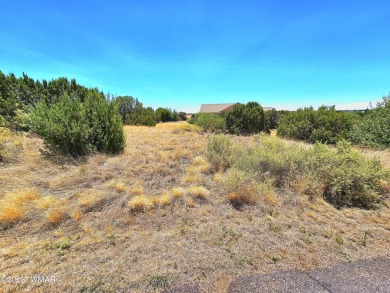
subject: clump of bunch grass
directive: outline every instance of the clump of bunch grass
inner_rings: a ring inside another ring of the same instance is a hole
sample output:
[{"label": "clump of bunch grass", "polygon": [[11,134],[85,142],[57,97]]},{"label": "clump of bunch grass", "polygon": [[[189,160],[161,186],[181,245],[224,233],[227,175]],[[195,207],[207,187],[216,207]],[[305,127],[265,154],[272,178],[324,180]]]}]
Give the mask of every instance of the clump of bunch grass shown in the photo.
[{"label": "clump of bunch grass", "polygon": [[20,151],[22,147],[21,141],[21,137],[16,134],[10,130],[6,128],[0,127],[0,162],[10,162],[17,159],[17,155]]},{"label": "clump of bunch grass", "polygon": [[125,183],[121,181],[117,181],[112,184],[112,186],[116,192],[121,193],[125,191],[126,189],[126,185]]},{"label": "clump of bunch grass", "polygon": [[233,143],[228,136],[224,135],[213,135],[209,140],[207,148],[206,156],[215,171],[222,171],[227,169],[231,164],[232,157],[233,153]]},{"label": "clump of bunch grass", "polygon": [[172,200],[172,196],[170,194],[164,193],[166,194],[161,195],[159,199],[159,204],[162,206],[167,206],[171,204]]},{"label": "clump of bunch grass", "polygon": [[178,199],[184,197],[186,190],[184,188],[180,187],[176,187],[174,188],[173,188],[171,192],[173,199]]},{"label": "clump of bunch grass", "polygon": [[147,211],[151,209],[153,205],[152,201],[146,196],[144,195],[138,195],[134,197],[128,202],[128,206],[129,206],[131,211],[134,212],[143,212]]},{"label": "clump of bunch grass", "polygon": [[5,195],[0,201],[0,223],[9,224],[21,221],[25,216],[27,212],[27,207],[30,202],[35,200],[39,198],[39,194],[36,190],[29,188],[25,189],[20,189]]},{"label": "clump of bunch grass", "polygon": [[198,133],[202,131],[202,130],[199,126],[191,124],[190,124],[184,123],[186,124],[182,124],[172,131],[175,133],[184,132],[194,132]]},{"label": "clump of bunch grass", "polygon": [[[313,146],[302,146],[295,144],[286,144],[279,139],[261,135],[255,136],[256,143],[250,146],[234,145],[227,136],[216,143],[214,136],[209,142],[209,149],[214,150],[215,154],[220,154],[214,162],[214,166],[220,166],[219,162],[230,163],[233,172],[228,173],[230,180],[225,180],[226,189],[232,192],[231,198],[238,198],[242,203],[242,182],[252,181],[259,182],[272,182],[273,188],[288,189],[294,189],[299,182],[301,192],[311,195],[320,195],[337,207],[358,207],[370,209],[379,207],[384,193],[383,182],[389,178],[389,172],[384,169],[376,158],[368,158],[353,149],[350,144],[341,140],[334,149],[318,143]],[[234,149],[239,155],[229,155],[215,151],[221,140],[228,150]],[[270,203],[274,201],[269,198]],[[213,155],[208,158],[213,159]]]},{"label": "clump of bunch grass", "polygon": [[202,186],[190,186],[187,190],[188,194],[192,197],[198,199],[206,199],[209,195],[210,193],[211,192],[204,187]]},{"label": "clump of bunch grass", "polygon": [[228,199],[232,206],[238,209],[242,208],[245,205],[254,205],[258,204],[262,199],[268,204],[273,205],[273,206],[277,204],[276,192],[271,180],[267,180],[263,182],[257,181],[257,175],[237,168],[233,166],[226,174],[223,181],[225,191],[227,194]]},{"label": "clump of bunch grass", "polygon": [[58,208],[49,209],[47,212],[47,220],[52,224],[58,224],[62,222],[65,218],[66,214],[64,210],[60,207],[56,207]]},{"label": "clump of bunch grass", "polygon": [[78,206],[83,209],[84,212],[89,212],[93,210],[97,209],[101,206],[103,198],[103,194],[99,191],[95,189],[87,189],[77,194],[78,202]]}]

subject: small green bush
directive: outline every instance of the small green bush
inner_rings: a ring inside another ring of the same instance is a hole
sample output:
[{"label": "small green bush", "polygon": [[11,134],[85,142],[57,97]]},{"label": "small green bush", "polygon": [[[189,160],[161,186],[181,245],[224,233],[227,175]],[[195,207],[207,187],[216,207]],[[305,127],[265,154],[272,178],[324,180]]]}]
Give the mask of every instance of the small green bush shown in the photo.
[{"label": "small green bush", "polygon": [[335,143],[341,139],[346,139],[351,128],[358,119],[358,115],[352,113],[336,111],[334,106],[330,107],[321,106],[316,111],[312,108],[306,108],[283,114],[280,119],[279,125],[277,129],[277,134],[278,136],[313,142],[318,141],[324,143]]},{"label": "small green bush", "polygon": [[62,96],[56,101],[48,105],[43,100],[39,103],[33,113],[31,121],[33,130],[44,139],[45,144],[50,151],[75,157],[85,155],[95,151],[109,153],[117,153],[123,151],[125,144],[125,140],[121,118],[116,107],[113,103],[109,103],[104,97],[97,92],[91,91],[87,94],[84,102],[66,95]]},{"label": "small green bush", "polygon": [[365,116],[357,123],[353,127],[349,136],[350,140],[356,144],[364,146],[375,147],[390,147],[390,94],[388,97],[384,97],[382,102],[378,104],[377,108],[371,111]]},{"label": "small green bush", "polygon": [[231,133],[238,134],[251,134],[258,133],[262,131],[266,133],[270,133],[268,116],[265,113],[262,107],[256,102],[249,102],[245,105],[241,104],[234,106],[233,110],[227,113],[226,120],[226,126],[227,130]]},{"label": "small green bush", "polygon": [[224,170],[230,166],[232,156],[233,152],[233,144],[231,140],[225,135],[220,134],[218,135],[213,135],[209,140],[206,155],[214,170]]},{"label": "small green bush", "polygon": [[225,130],[225,120],[221,115],[208,113],[199,113],[189,120],[189,124],[194,124],[200,127],[204,130],[214,132],[221,132]]},{"label": "small green bush", "polygon": [[155,126],[156,124],[155,113],[153,109],[149,107],[145,108],[141,102],[136,98],[129,96],[119,96],[114,98],[112,102],[118,107],[118,110],[124,125],[136,125]]},{"label": "small green bush", "polygon": [[[318,143],[311,147],[305,147],[293,144],[287,145],[279,139],[261,135],[254,137],[257,143],[253,146],[244,146],[235,144],[227,137],[212,137],[209,142],[208,149],[208,157],[213,166],[218,167],[222,166],[226,168],[230,166],[234,169],[234,173],[246,177],[256,178],[260,182],[271,182],[275,187],[296,190],[311,195],[320,195],[329,202],[337,207],[351,206],[371,209],[378,207],[381,202],[383,190],[380,184],[381,180],[388,180],[390,176],[389,172],[385,170],[377,159],[364,156],[352,148],[350,144],[345,141],[340,141],[337,145],[336,149],[330,148],[322,144]],[[233,179],[230,185],[235,184]]]}]

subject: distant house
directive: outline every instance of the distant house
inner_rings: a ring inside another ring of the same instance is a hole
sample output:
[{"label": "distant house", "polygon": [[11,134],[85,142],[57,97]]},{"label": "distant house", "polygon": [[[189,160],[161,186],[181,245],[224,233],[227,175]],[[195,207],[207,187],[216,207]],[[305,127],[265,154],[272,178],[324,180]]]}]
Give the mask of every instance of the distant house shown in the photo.
[{"label": "distant house", "polygon": [[231,111],[236,104],[239,104],[237,103],[230,103],[226,104],[202,104],[200,110],[201,113],[208,113],[219,114]]},{"label": "distant house", "polygon": [[[239,103],[230,103],[226,104],[202,104],[200,110],[201,113],[207,113],[218,114],[225,113],[231,111],[234,107],[234,106],[238,104]],[[270,107],[263,107],[264,112],[265,111],[269,111],[276,108]]]}]

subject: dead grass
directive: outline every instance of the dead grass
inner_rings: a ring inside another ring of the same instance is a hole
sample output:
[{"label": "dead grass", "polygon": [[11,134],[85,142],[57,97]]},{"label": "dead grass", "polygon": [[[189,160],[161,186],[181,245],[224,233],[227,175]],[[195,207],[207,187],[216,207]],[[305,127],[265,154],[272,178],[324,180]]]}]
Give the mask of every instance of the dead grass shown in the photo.
[{"label": "dead grass", "polygon": [[22,138],[21,136],[14,133],[8,129],[6,128],[0,127],[0,162],[9,162],[16,161],[18,158],[18,154],[20,153],[22,146]]},{"label": "dead grass", "polygon": [[0,222],[3,223],[8,224],[22,220],[24,216],[24,210],[20,204],[15,203],[1,202],[0,213]]},{"label": "dead grass", "polygon": [[242,187],[244,188],[228,193],[228,198],[233,207],[237,208],[241,208],[244,205],[254,205],[258,203],[259,201],[259,195],[255,189],[251,184],[250,186]]},{"label": "dead grass", "polygon": [[126,184],[124,182],[120,181],[116,182],[114,182],[113,187],[114,188],[116,192],[121,193],[125,191],[126,189]]},{"label": "dead grass", "polygon": [[151,209],[153,204],[151,200],[147,197],[144,195],[138,195],[134,197],[128,202],[128,205],[133,212],[143,212],[147,211]]},{"label": "dead grass", "polygon": [[[254,179],[246,185],[241,184],[246,175],[232,171],[213,173],[204,155],[209,134],[185,129],[184,123],[163,123],[154,127],[125,127],[127,146],[124,154],[115,157],[99,154],[91,156],[82,162],[55,162],[42,158],[39,149],[43,144],[37,137],[25,137],[22,142],[23,148],[18,162],[0,165],[0,271],[7,276],[39,274],[56,276],[56,285],[27,283],[17,285],[0,283],[0,291],[63,292],[91,291],[122,292],[145,292],[162,291],[163,287],[192,283],[198,283],[202,292],[226,292],[230,281],[241,275],[272,272],[276,270],[303,269],[327,266],[338,262],[384,256],[388,255],[388,240],[390,236],[390,203],[388,199],[380,210],[370,211],[353,208],[338,210],[318,196],[311,196],[307,190],[308,182],[296,182],[296,190],[284,191],[271,188],[271,184]],[[236,193],[234,201],[241,202],[250,199],[251,205],[243,204],[239,211],[231,206],[229,197]],[[235,141],[245,144],[257,143],[250,137],[234,137]],[[388,182],[381,182],[382,189],[388,188]],[[226,190],[226,180],[230,180],[229,190]]]},{"label": "dead grass", "polygon": [[6,194],[3,198],[0,198],[0,223],[10,224],[16,222],[21,221],[28,212],[29,202],[30,202],[39,198],[39,193],[34,189],[29,188],[25,189],[19,189],[10,193]]},{"label": "dead grass", "polygon": [[52,209],[48,210],[47,214],[47,218],[49,222],[49,223],[54,224],[58,224],[62,222],[65,218],[66,214],[61,208],[54,208],[56,209]]},{"label": "dead grass", "polygon": [[206,187],[200,186],[189,186],[191,187],[187,188],[187,191],[189,195],[195,198],[201,199],[205,199],[210,195],[210,191],[205,188]]},{"label": "dead grass", "polygon": [[176,187],[172,189],[171,193],[173,198],[176,199],[181,198],[185,195],[186,191],[183,187]]}]

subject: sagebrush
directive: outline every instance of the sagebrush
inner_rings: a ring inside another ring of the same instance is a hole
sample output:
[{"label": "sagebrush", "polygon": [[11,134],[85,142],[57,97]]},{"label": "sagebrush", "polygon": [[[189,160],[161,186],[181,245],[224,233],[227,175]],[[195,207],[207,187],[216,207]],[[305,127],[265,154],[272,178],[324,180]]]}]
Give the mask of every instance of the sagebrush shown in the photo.
[{"label": "sagebrush", "polygon": [[[241,182],[247,181],[251,184],[258,182],[272,182],[274,188],[296,190],[312,196],[319,195],[337,207],[353,206],[371,209],[378,207],[381,203],[383,191],[381,187],[381,180],[389,179],[389,172],[384,169],[376,158],[368,158],[354,150],[348,142],[342,141],[338,143],[335,150],[319,143],[309,147],[296,145],[287,145],[279,139],[259,135],[254,137],[255,143],[247,146],[235,144],[226,136],[215,136],[210,139],[208,147],[208,157],[214,169],[226,168],[230,166],[235,170],[234,174],[238,174]],[[233,184],[238,180],[229,180],[228,186]]]}]

